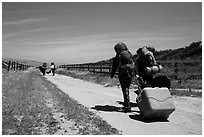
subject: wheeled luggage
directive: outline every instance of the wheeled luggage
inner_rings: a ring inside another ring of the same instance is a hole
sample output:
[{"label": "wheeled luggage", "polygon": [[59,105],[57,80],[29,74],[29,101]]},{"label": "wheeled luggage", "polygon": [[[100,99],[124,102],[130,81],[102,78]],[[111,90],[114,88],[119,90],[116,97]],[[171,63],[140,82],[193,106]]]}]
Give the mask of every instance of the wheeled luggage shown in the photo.
[{"label": "wheeled luggage", "polygon": [[136,100],[138,106],[140,110],[140,115],[143,117],[141,118],[150,119],[158,118],[163,119],[167,119],[172,112],[175,111],[175,106],[173,102],[172,97],[168,89],[169,88],[160,88],[156,87],[156,88],[147,87],[143,89],[142,88],[139,95]]}]

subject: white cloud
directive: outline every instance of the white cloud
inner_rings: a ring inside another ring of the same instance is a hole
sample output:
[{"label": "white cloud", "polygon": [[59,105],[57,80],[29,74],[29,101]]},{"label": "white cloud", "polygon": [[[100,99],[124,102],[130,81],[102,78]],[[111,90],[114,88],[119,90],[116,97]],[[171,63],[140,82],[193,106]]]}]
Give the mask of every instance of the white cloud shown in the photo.
[{"label": "white cloud", "polygon": [[38,23],[43,22],[49,20],[46,18],[34,18],[32,19],[27,19],[15,21],[6,22],[2,23],[3,26],[8,25],[22,25],[34,23]]},{"label": "white cloud", "polygon": [[39,32],[44,31],[57,30],[61,30],[70,29],[67,27],[62,27],[60,28],[45,28],[39,29],[27,30],[23,31],[15,32],[8,34],[4,35],[6,34],[3,34],[2,38],[5,38],[3,39],[8,38],[20,35],[28,33]]}]

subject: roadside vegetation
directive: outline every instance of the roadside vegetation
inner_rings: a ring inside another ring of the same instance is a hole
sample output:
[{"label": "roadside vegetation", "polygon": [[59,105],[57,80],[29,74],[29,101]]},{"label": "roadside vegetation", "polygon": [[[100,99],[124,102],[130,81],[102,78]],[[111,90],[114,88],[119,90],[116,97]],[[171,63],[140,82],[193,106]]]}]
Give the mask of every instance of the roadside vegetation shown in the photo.
[{"label": "roadside vegetation", "polygon": [[[57,70],[58,75],[59,74],[68,76],[86,81],[103,85],[106,87],[121,86],[119,85],[119,81],[116,75],[112,80],[109,75],[105,74],[93,73],[94,72],[84,71],[68,70],[64,69],[61,69]],[[198,92],[196,87],[200,87],[202,88],[202,80],[186,80],[184,83],[183,81],[181,86],[181,82],[180,84],[178,80],[177,80],[172,80],[171,85],[171,89],[170,91],[172,95],[177,96],[183,96],[198,97],[202,97],[202,92]],[[137,86],[133,84],[132,84],[130,88],[136,88]],[[183,88],[183,90],[177,90],[181,88]],[[199,89],[201,88],[197,88]]]},{"label": "roadside vegetation", "polygon": [[[54,85],[46,80],[36,69],[32,68],[27,71],[20,71],[16,72],[3,70],[2,75],[2,134],[5,135],[52,135],[57,134],[80,135],[116,135],[121,133],[117,129],[113,128],[105,121],[88,110],[88,109],[81,105],[76,101],[72,99],[66,94],[60,90]],[[61,126],[65,123],[69,123],[69,127],[65,127]],[[59,118],[56,118],[58,114]],[[65,121],[61,123],[62,120]]]}]

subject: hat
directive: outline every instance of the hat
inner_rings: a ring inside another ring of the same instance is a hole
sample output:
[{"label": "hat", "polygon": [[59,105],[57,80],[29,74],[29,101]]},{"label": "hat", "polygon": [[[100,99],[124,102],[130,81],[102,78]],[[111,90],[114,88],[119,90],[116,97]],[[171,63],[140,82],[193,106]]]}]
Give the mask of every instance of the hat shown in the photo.
[{"label": "hat", "polygon": [[127,47],[125,43],[121,42],[120,42],[116,44],[114,48],[116,52],[124,50],[127,50]]},{"label": "hat", "polygon": [[141,53],[142,52],[142,48],[139,48],[137,51],[137,53]]}]

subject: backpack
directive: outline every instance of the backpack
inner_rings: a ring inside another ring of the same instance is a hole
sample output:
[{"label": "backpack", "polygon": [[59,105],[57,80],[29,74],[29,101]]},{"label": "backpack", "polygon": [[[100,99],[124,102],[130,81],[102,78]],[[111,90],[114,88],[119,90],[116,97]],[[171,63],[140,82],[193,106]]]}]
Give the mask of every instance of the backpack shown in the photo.
[{"label": "backpack", "polygon": [[119,54],[121,65],[128,64],[132,64],[133,62],[133,57],[129,50],[124,50],[119,53]]},{"label": "backpack", "polygon": [[119,66],[126,64],[132,64],[133,62],[133,57],[131,53],[128,49],[125,43],[120,43],[122,42],[118,43],[117,43],[114,48],[117,55],[118,53],[119,57],[119,63],[120,61]]},{"label": "backpack", "polygon": [[[145,64],[146,67],[149,67],[157,65],[156,61],[153,55],[153,53],[148,51],[146,55],[144,56]],[[151,58],[151,60],[148,59]]]},{"label": "backpack", "polygon": [[[135,65],[133,59],[133,57],[130,51],[128,50],[123,50],[123,52],[122,50],[120,54],[119,52],[119,65],[120,71],[125,71],[125,74],[128,74],[124,76],[121,76],[126,79],[129,79],[131,84],[133,80],[135,75],[135,70],[134,72],[135,68]],[[119,76],[120,78],[120,73]]]},{"label": "backpack", "polygon": [[51,65],[51,69],[55,69],[55,65]]}]

